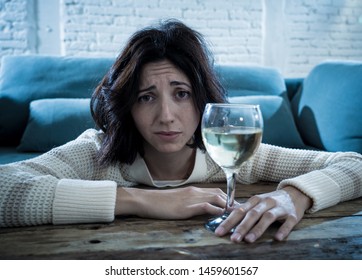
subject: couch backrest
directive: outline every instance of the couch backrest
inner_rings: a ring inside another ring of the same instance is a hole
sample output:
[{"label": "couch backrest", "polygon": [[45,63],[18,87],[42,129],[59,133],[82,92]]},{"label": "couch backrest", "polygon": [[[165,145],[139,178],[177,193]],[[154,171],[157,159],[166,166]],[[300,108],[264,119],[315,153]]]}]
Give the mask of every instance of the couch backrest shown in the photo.
[{"label": "couch backrest", "polygon": [[[68,141],[73,139],[88,127],[94,127],[89,110],[89,99],[94,89],[112,64],[114,60],[113,58],[89,58],[42,56],[11,56],[3,58],[0,76],[0,145],[18,145],[18,151],[32,151],[43,152]],[[303,143],[296,128],[286,95],[286,88],[284,80],[281,74],[273,68],[244,65],[233,66],[227,65],[217,65],[216,70],[230,98],[235,98],[230,102],[257,103],[261,105],[265,124],[263,142],[287,147],[304,148]],[[75,111],[75,107],[80,109]]]},{"label": "couch backrest", "polygon": [[276,69],[267,67],[244,65],[221,65],[216,67],[216,70],[224,86],[227,90],[229,97],[239,96],[262,95],[268,95],[281,96],[286,94],[286,85],[283,77]]},{"label": "couch backrest", "polygon": [[261,109],[264,121],[263,142],[275,145],[292,148],[304,148],[306,147],[302,140],[296,127],[290,107],[285,81],[280,72],[273,68],[268,67],[244,65],[220,65],[215,68],[225,88],[229,97],[230,102],[235,103],[259,104]]},{"label": "couch backrest", "polygon": [[292,101],[292,110],[300,133],[305,143],[319,149],[331,151],[354,151],[362,153],[362,62],[335,61],[322,63],[316,66],[309,74],[304,81],[302,88]]},{"label": "couch backrest", "polygon": [[46,98],[89,98],[95,87],[115,60],[111,58],[87,58],[44,56],[35,56],[4,56],[2,59],[0,77],[0,145],[13,145],[19,142],[23,132],[26,126],[29,114],[29,105],[31,101]]}]

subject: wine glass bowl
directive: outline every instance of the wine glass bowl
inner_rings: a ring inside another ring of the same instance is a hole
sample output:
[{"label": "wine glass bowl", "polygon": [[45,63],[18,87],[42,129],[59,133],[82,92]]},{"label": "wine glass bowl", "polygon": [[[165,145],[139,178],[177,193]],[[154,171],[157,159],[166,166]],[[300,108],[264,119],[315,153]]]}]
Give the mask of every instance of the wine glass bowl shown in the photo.
[{"label": "wine glass bowl", "polygon": [[259,105],[219,103],[208,103],[203,114],[201,124],[202,136],[207,152],[217,165],[221,167],[225,174],[227,179],[227,199],[224,214],[211,220],[206,224],[206,228],[214,231],[217,227],[229,214],[234,204],[235,186],[235,181],[236,175],[244,162],[248,160],[255,152],[261,143],[263,128],[263,120]]}]

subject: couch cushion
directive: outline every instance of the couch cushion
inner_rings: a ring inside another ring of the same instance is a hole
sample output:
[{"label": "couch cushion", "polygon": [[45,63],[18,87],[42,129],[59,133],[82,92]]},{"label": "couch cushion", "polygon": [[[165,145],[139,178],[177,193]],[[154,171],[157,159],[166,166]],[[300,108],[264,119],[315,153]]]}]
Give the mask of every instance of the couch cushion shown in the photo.
[{"label": "couch cushion", "polygon": [[6,56],[2,58],[0,77],[0,145],[17,145],[26,126],[29,113],[29,103],[33,100],[45,98],[86,98],[90,96],[95,87],[110,67],[114,60],[113,58],[84,58],[70,57],[38,56],[35,55],[31,56]]},{"label": "couch cushion", "polygon": [[18,151],[25,152],[46,152],[54,147],[62,145],[69,141],[73,140],[88,128],[94,128],[95,125],[90,112],[90,99],[77,99],[67,98],[61,99],[56,98],[54,99],[43,99],[30,102],[30,115],[28,123],[20,143],[18,147]]},{"label": "couch cushion", "polygon": [[362,62],[325,62],[315,67],[306,78],[304,81],[302,89],[292,100],[292,108],[299,131],[306,144],[328,151],[354,151],[362,153]]},{"label": "couch cushion", "polygon": [[279,146],[294,148],[306,148],[301,138],[294,122],[292,113],[288,102],[283,98],[279,96],[263,95],[258,96],[229,97],[229,101],[232,103],[259,104],[260,106],[264,122],[264,128],[262,142]]},{"label": "couch cushion", "polygon": [[6,164],[15,162],[29,159],[33,158],[42,154],[42,153],[37,152],[31,153],[19,153],[16,147],[10,147],[0,146],[0,165],[2,164]]},{"label": "couch cushion", "polygon": [[215,68],[221,80],[223,85],[226,89],[229,97],[236,96],[263,95],[267,94],[277,96],[286,94],[286,88],[284,79],[280,73],[274,68],[255,66],[234,66],[222,65]]}]

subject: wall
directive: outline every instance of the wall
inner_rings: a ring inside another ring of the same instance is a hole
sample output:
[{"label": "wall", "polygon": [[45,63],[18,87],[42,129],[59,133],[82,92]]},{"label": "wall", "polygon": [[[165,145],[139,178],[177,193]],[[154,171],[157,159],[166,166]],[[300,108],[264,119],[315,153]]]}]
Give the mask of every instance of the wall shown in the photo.
[{"label": "wall", "polygon": [[293,75],[298,75],[298,73],[307,73],[310,68],[321,61],[332,59],[362,60],[362,1],[358,0],[315,0],[289,1],[285,0],[285,5],[285,39],[286,51],[284,72]]},{"label": "wall", "polygon": [[65,2],[64,26],[64,52],[68,55],[87,55],[91,53],[98,55],[113,55],[118,52],[131,33],[144,26],[156,22],[160,19],[171,17],[183,20],[187,24],[204,34],[213,45],[213,50],[217,53],[218,61],[223,62],[232,61],[236,63],[248,62],[261,63],[261,29],[262,7],[261,2],[253,0],[244,1],[230,0],[221,2],[217,0],[211,1],[182,0],[176,1],[171,0],[131,1],[90,0],[76,1],[69,0]]},{"label": "wall", "polygon": [[36,23],[34,7],[34,3],[33,0],[0,0],[0,56],[16,54],[28,54],[36,52],[35,46],[36,44],[36,39],[35,35]]},{"label": "wall", "polygon": [[0,57],[5,55],[38,53],[43,54],[79,56],[115,56],[120,50],[130,34],[139,28],[162,19],[170,17],[177,18],[204,34],[211,45],[217,63],[229,63],[262,65],[276,67],[286,76],[305,76],[313,66],[322,61],[332,59],[362,60],[362,1],[356,0],[188,0],[0,0]]}]

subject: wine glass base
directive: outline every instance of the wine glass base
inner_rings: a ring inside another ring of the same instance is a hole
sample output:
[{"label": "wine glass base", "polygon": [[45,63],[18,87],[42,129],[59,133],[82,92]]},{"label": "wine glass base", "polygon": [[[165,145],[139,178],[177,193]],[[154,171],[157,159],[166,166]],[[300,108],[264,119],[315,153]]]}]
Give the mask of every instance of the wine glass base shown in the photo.
[{"label": "wine glass base", "polygon": [[205,228],[213,232],[215,232],[216,228],[229,216],[229,213],[224,213],[223,215],[218,217],[212,218],[206,223],[205,224]]}]

